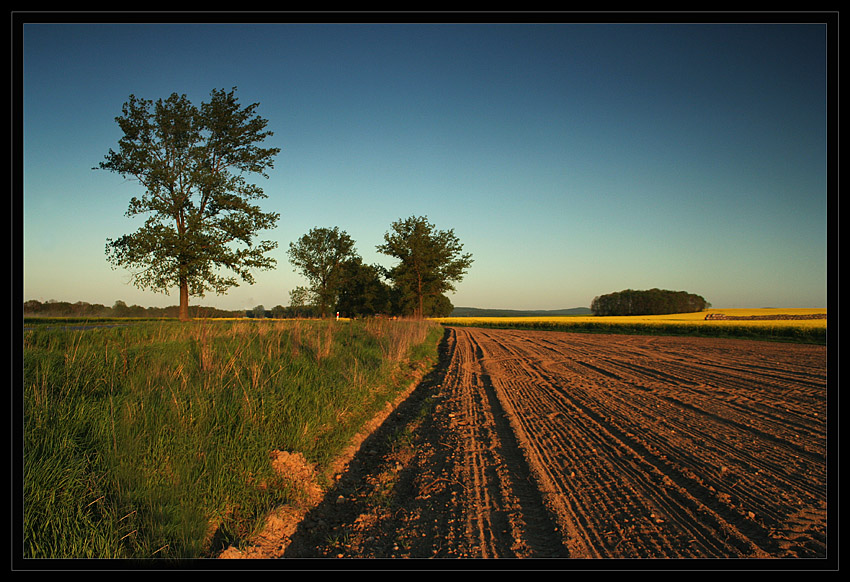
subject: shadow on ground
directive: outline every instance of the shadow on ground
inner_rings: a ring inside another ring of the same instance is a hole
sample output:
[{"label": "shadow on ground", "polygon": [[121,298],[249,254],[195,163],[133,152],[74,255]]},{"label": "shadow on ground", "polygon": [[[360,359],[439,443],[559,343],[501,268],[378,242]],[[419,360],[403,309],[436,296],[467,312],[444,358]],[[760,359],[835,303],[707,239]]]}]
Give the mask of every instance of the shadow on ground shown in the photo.
[{"label": "shadow on ground", "polygon": [[445,486],[423,493],[422,487],[439,479],[441,485],[449,485],[448,480],[435,476],[443,472],[453,451],[451,446],[442,443],[435,433],[433,411],[441,397],[439,392],[451,357],[448,338],[451,332],[447,329],[438,347],[438,362],[375,431],[365,439],[336,484],[327,491],[323,501],[307,513],[292,536],[283,558],[354,557],[433,557],[441,542],[435,540],[446,527],[444,521],[452,517],[445,512],[451,497],[458,493]]}]

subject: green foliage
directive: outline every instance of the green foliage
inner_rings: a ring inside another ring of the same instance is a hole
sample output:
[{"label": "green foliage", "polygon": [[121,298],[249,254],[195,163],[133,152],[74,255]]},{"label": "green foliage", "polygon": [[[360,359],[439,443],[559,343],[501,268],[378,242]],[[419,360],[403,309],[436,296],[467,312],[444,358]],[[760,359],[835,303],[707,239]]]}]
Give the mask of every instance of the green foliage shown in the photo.
[{"label": "green foliage", "polygon": [[454,307],[449,298],[442,294],[426,297],[424,304],[424,317],[447,317],[453,312]]},{"label": "green foliage", "polygon": [[291,264],[305,276],[311,285],[309,290],[315,301],[321,317],[325,317],[336,302],[345,279],[345,264],[358,258],[353,241],[348,234],[337,227],[331,228],[313,228],[296,242],[290,244],[288,253]]},{"label": "green foliage", "polygon": [[463,246],[452,230],[442,231],[436,230],[433,224],[429,223],[426,217],[412,217],[392,223],[391,230],[384,235],[384,243],[376,248],[379,252],[398,259],[399,263],[387,272],[400,295],[398,299],[404,313],[413,315],[420,318],[426,314],[426,299],[431,297],[435,298],[449,291],[454,291],[454,283],[460,282],[473,262],[471,254],[462,252]]},{"label": "green foliage", "polygon": [[343,274],[337,302],[337,310],[346,317],[360,317],[394,313],[391,300],[391,289],[382,279],[383,270],[378,266],[364,264],[359,256],[343,264]]},{"label": "green foliage", "polygon": [[245,175],[253,173],[265,176],[280,148],[262,148],[257,145],[273,133],[265,130],[268,121],[254,114],[258,104],[240,107],[234,90],[212,90],[210,101],[196,108],[184,95],[173,94],[165,100],[151,101],[131,96],[116,119],[123,133],[116,151],[111,149],[98,167],[135,180],[145,189],[142,195],[131,199],[126,216],[147,215],[144,223],[135,233],[107,240],[106,253],[110,264],[130,270],[133,284],[140,288],[163,292],[176,287],[180,289],[181,318],[188,318],[188,295],[201,297],[209,290],[221,293],[238,284],[237,276],[243,282],[253,284],[253,269],[271,269],[276,261],[266,255],[278,245],[274,242],[253,240],[259,231],[273,228],[279,217],[277,213],[261,211],[254,201],[267,198],[259,187],[246,181]]},{"label": "green foliage", "polygon": [[631,289],[600,296],[594,298],[591,304],[591,310],[594,315],[603,316],[642,315],[657,315],[698,312],[706,309],[711,306],[702,296],[681,291],[671,291],[654,288],[646,291],[631,290]]}]

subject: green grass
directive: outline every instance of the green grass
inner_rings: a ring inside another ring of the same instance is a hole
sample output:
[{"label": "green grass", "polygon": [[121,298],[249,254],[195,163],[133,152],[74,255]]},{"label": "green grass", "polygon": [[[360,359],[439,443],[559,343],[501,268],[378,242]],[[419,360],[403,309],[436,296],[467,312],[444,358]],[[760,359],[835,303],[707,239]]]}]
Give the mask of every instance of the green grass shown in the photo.
[{"label": "green grass", "polygon": [[292,484],[274,473],[268,456],[273,449],[300,453],[322,470],[338,455],[363,424],[397,394],[411,374],[411,366],[433,365],[442,328],[424,321],[199,321],[186,324],[163,320],[87,331],[40,327],[24,333],[24,555],[28,558],[191,558],[213,554],[217,547],[246,540],[271,508],[299,498]]}]

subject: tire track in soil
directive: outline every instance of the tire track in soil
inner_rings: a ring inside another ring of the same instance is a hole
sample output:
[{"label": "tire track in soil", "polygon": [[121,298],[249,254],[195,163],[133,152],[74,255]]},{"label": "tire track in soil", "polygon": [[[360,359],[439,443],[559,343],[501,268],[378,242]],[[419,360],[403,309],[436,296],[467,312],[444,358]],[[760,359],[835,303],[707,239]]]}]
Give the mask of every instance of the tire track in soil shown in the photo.
[{"label": "tire track in soil", "polygon": [[277,553],[258,557],[481,558],[524,557],[601,558],[823,558],[826,554],[826,380],[824,347],[732,340],[599,335],[467,328],[448,328],[440,349],[440,363],[362,445],[336,483],[285,540],[276,540]]},{"label": "tire track in soil", "polygon": [[[288,558],[334,557],[339,558],[447,558],[568,557],[567,551],[540,494],[491,385],[468,365],[479,357],[470,342],[458,342],[454,332],[447,330],[441,349],[440,364],[365,442],[335,486],[326,494],[325,499],[305,516],[280,556]],[[411,436],[407,447],[393,445],[402,431]],[[424,417],[417,411],[431,409]]]}]

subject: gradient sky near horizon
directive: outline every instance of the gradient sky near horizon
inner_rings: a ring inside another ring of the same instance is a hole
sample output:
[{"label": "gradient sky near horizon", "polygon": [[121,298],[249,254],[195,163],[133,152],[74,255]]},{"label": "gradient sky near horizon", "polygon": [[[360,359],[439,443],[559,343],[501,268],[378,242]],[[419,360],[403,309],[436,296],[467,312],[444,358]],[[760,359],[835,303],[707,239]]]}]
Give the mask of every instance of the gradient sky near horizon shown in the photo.
[{"label": "gradient sky near horizon", "polygon": [[475,262],[450,299],[455,306],[522,309],[587,307],[595,296],[625,289],[663,288],[700,294],[715,307],[827,307],[827,30],[823,24],[577,24],[432,24],[26,23],[23,27],[23,299],[154,306],[176,305],[179,297],[133,288],[126,271],[111,269],[104,252],[106,240],[134,231],[140,223],[124,217],[130,199],[141,187],[110,172],[92,170],[122,136],[115,120],[130,94],[155,101],[176,92],[199,104],[215,89],[235,87],[241,104],[257,103],[273,134],[265,145],[282,148],[268,180],[257,179],[267,196],[262,208],[281,213],[278,227],[262,236],[279,242],[276,270],[256,273],[256,284],[233,288],[224,297],[212,293],[191,303],[231,309],[288,305],[290,289],[306,283],[287,260],[288,245],[314,227],[338,227],[350,234],[365,262],[392,266],[394,260],[375,251],[394,220],[424,215],[439,229],[453,229]]}]

